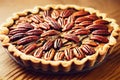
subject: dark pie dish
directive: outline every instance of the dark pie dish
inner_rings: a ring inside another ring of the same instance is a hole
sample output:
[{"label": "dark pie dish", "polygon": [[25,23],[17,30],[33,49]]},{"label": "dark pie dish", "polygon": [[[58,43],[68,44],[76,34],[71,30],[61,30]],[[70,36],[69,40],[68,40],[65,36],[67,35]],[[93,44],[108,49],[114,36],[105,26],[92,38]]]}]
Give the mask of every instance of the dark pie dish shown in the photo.
[{"label": "dark pie dish", "polygon": [[117,38],[119,34],[119,27],[116,23],[114,19],[108,18],[106,18],[106,14],[102,13],[101,13],[97,10],[92,9],[94,8],[81,7],[73,5],[47,5],[49,6],[41,7],[37,6],[32,10],[25,10],[25,11],[14,14],[14,16],[8,19],[8,21],[0,27],[0,36],[1,44],[7,49],[9,53],[16,61],[20,62],[23,66],[27,67],[31,67],[36,70],[48,71],[57,72],[61,71],[62,72],[69,72],[72,70],[77,71],[81,71],[85,69],[89,69],[102,62],[105,58],[105,57],[111,53],[114,47],[117,42]]}]

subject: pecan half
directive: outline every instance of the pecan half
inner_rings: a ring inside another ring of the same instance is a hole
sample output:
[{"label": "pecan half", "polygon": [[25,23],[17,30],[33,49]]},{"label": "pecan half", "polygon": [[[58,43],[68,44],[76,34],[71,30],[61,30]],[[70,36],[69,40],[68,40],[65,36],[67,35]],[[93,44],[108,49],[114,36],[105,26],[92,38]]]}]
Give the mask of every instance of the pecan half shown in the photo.
[{"label": "pecan half", "polygon": [[35,23],[39,23],[43,22],[43,19],[38,15],[33,15],[30,19],[34,21]]},{"label": "pecan half", "polygon": [[98,15],[97,17],[96,14],[92,13],[94,14],[91,14],[84,17],[87,17],[93,20],[93,21],[99,19]]},{"label": "pecan half", "polygon": [[51,17],[55,19],[57,19],[60,15],[59,11],[57,10],[53,10],[51,14]]},{"label": "pecan half", "polygon": [[53,28],[57,30],[60,30],[61,28],[60,24],[54,19],[48,16],[46,18],[45,16],[45,21],[49,23],[51,26]]},{"label": "pecan half", "polygon": [[65,57],[67,60],[71,60],[73,58],[73,54],[72,49],[66,49],[64,50],[65,56]]},{"label": "pecan half", "polygon": [[16,33],[18,34],[14,34],[14,35],[10,37],[10,41],[14,41],[19,39],[25,36],[25,33]]},{"label": "pecan half", "polygon": [[38,40],[40,38],[37,36],[28,36],[24,37],[18,40],[17,43],[19,45],[29,43],[29,42]]},{"label": "pecan half", "polygon": [[65,24],[65,20],[62,18],[58,18],[58,22],[62,28],[63,28]]},{"label": "pecan half", "polygon": [[54,49],[50,49],[49,51],[45,53],[44,58],[46,60],[51,60],[53,58],[55,54],[55,50]]},{"label": "pecan half", "polygon": [[80,10],[78,11],[73,13],[72,16],[77,17],[84,16],[90,14],[90,13],[84,10]]},{"label": "pecan half", "polygon": [[59,31],[53,30],[49,30],[44,32],[41,34],[41,37],[50,36],[59,34]]},{"label": "pecan half", "polygon": [[76,19],[75,22],[76,23],[80,23],[84,21],[93,21],[91,18],[87,17],[80,17]]},{"label": "pecan half", "polygon": [[71,29],[74,25],[73,19],[74,21],[73,17],[69,17],[66,24],[65,25],[62,30],[62,31],[66,31]]},{"label": "pecan half", "polygon": [[43,18],[48,17],[46,16],[50,16],[51,12],[50,10],[45,10],[43,13]]},{"label": "pecan half", "polygon": [[91,40],[95,40],[99,42],[107,43],[109,41],[106,37],[97,35],[94,35],[90,37]]},{"label": "pecan half", "polygon": [[14,29],[9,32],[9,35],[13,35],[19,33],[24,33],[29,30],[25,28],[16,28],[18,29]]},{"label": "pecan half", "polygon": [[28,31],[27,30],[26,35],[38,35],[42,34],[43,31],[40,29],[33,29]]},{"label": "pecan half", "polygon": [[30,54],[30,52],[34,50],[36,47],[37,49],[37,44],[36,43],[33,43],[29,44],[26,48],[22,50],[25,54]]},{"label": "pecan half", "polygon": [[91,55],[95,53],[95,49],[94,48],[89,46],[90,45],[82,45],[81,50],[87,55]]},{"label": "pecan half", "polygon": [[52,25],[50,26],[53,28],[57,30],[60,30],[61,28],[61,27],[56,20],[54,23],[54,21],[48,24]]},{"label": "pecan half", "polygon": [[55,49],[59,49],[62,45],[63,44],[61,39],[56,39],[54,42],[54,47]]},{"label": "pecan half", "polygon": [[87,26],[86,29],[93,30],[99,30],[97,29],[104,30],[108,30],[108,27],[102,24],[94,24]]},{"label": "pecan half", "polygon": [[73,23],[67,23],[62,30],[62,31],[66,31],[71,29],[74,25]]},{"label": "pecan half", "polygon": [[67,22],[65,23],[74,23],[75,18],[73,16],[69,16],[67,19]]},{"label": "pecan half", "polygon": [[99,20],[96,20],[92,23],[95,24],[109,24],[111,22],[101,19],[97,19]]},{"label": "pecan half", "polygon": [[111,34],[107,31],[109,30],[96,30],[91,33],[94,35],[105,35],[106,36]]},{"label": "pecan half", "polygon": [[43,50],[47,50],[51,48],[53,44],[53,40],[48,40],[43,46]]},{"label": "pecan half", "polygon": [[39,27],[43,29],[48,30],[50,29],[50,25],[46,22],[42,23],[41,24],[40,22]]},{"label": "pecan half", "polygon": [[32,22],[31,25],[34,26],[34,29],[38,29],[39,28],[39,24],[37,24],[34,22]]},{"label": "pecan half", "polygon": [[32,29],[35,27],[33,26],[29,23],[21,23],[16,26],[19,28],[21,28]]},{"label": "pecan half", "polygon": [[87,29],[76,29],[74,32],[74,34],[79,35],[85,35],[86,33],[86,35],[90,33],[91,32]]},{"label": "pecan half", "polygon": [[78,24],[82,26],[87,26],[92,24],[94,22],[90,21],[84,21]]},{"label": "pecan half", "polygon": [[90,40],[88,41],[83,41],[83,43],[81,44],[83,44],[95,47],[99,45],[94,41]]},{"label": "pecan half", "polygon": [[64,57],[65,53],[63,52],[57,52],[54,57],[54,60],[59,61],[57,60],[62,60]]},{"label": "pecan half", "polygon": [[79,42],[79,39],[76,35],[72,34],[65,34],[61,37],[67,38],[65,39],[71,40],[75,42]]},{"label": "pecan half", "polygon": [[66,10],[61,11],[60,16],[64,18],[67,17],[69,17],[73,12],[73,10],[69,10],[65,9]]},{"label": "pecan half", "polygon": [[44,52],[42,47],[41,47],[37,49],[36,49],[33,55],[34,56],[37,58],[41,58],[43,54],[44,53],[46,52]]},{"label": "pecan half", "polygon": [[77,47],[73,49],[73,52],[75,56],[79,59],[81,59],[85,57],[85,55],[80,48]]},{"label": "pecan half", "polygon": [[71,29],[85,29],[85,27],[80,25],[76,25]]}]

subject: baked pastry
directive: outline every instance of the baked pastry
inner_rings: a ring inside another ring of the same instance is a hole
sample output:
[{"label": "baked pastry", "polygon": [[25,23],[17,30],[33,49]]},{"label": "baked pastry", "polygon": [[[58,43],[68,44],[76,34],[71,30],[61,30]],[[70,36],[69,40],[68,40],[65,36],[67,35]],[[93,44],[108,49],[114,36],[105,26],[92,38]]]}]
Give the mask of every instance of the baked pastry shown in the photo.
[{"label": "baked pastry", "polygon": [[106,18],[105,14],[91,8],[84,7],[80,7],[75,5],[47,5],[49,6],[41,7],[37,6],[32,10],[25,10],[25,11],[14,14],[14,16],[8,19],[8,21],[0,27],[0,36],[1,44],[8,50],[10,55],[15,58],[15,60],[21,63],[26,67],[31,67],[36,70],[48,71],[57,72],[61,71],[64,72],[68,72],[72,70],[77,71],[81,71],[85,69],[93,67],[103,61],[107,54],[108,56],[110,52],[117,41],[117,37],[119,33],[119,27],[116,23],[114,19]]}]

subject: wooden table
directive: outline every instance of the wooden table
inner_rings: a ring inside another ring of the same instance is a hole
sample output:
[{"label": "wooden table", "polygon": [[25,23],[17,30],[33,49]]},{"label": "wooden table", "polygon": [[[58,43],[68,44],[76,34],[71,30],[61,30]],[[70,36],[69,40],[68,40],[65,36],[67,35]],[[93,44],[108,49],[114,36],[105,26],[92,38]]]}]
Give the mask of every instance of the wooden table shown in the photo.
[{"label": "wooden table", "polygon": [[[120,80],[120,50],[118,49],[114,51],[112,55],[109,56],[105,62],[101,65],[92,70],[87,72],[74,74],[70,75],[48,75],[37,73],[32,73],[31,71],[27,71],[20,66],[12,60],[4,50],[0,46],[0,79],[5,80],[40,80],[58,80],[56,79],[65,80],[72,80],[70,79],[77,80],[112,80]],[[44,5],[42,6],[49,4],[75,4],[81,6],[83,6],[92,7],[108,14],[108,18],[109,17],[116,19],[118,24],[120,25],[120,8],[119,6],[120,0],[31,0],[27,1],[23,0],[0,0],[0,24],[4,22],[8,17],[12,15],[12,13],[23,10],[29,8],[33,9],[32,8],[37,5]],[[120,46],[120,44],[119,42],[117,46]]]}]

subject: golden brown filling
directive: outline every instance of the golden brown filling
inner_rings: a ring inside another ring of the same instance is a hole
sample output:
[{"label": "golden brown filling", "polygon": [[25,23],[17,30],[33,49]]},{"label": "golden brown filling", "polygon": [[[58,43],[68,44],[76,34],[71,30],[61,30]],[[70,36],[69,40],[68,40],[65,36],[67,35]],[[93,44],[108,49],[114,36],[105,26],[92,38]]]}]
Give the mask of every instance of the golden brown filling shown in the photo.
[{"label": "golden brown filling", "polygon": [[70,8],[69,9],[65,9],[63,10],[59,9],[55,10],[51,9],[47,10],[40,10],[39,13],[35,14],[29,13],[28,15],[24,16],[20,16],[18,20],[15,20],[15,24],[13,26],[9,27],[9,32],[10,42],[16,46],[17,48],[18,49],[24,53],[30,55],[32,55],[37,58],[41,58],[47,60],[70,60],[73,58],[81,59],[87,56],[87,55],[91,55],[95,53],[96,51],[96,49],[95,49],[98,45],[107,43],[109,42],[108,37],[110,34],[112,30],[109,29],[109,22],[105,20],[103,20],[101,16],[98,16],[94,13],[90,14],[88,11],[82,10],[77,10]]}]

